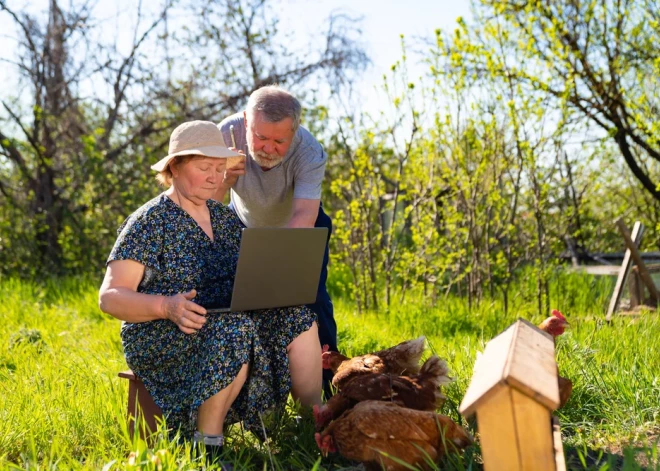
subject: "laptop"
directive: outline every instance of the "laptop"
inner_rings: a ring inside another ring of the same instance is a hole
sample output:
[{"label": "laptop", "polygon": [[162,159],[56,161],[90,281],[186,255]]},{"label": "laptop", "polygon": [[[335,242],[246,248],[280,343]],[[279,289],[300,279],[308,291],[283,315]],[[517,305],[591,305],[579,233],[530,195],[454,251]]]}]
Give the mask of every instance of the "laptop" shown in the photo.
[{"label": "laptop", "polygon": [[316,301],[322,265],[328,232],[328,228],[245,228],[242,232],[240,247],[230,306],[226,307],[210,307],[206,313],[216,313],[245,311],[310,304]]}]

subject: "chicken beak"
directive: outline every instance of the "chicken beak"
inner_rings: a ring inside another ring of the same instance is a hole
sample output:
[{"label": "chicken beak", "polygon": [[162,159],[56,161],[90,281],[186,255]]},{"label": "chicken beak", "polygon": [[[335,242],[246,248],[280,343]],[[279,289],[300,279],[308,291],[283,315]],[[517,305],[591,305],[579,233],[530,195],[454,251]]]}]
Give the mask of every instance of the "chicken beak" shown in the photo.
[{"label": "chicken beak", "polygon": [[321,453],[323,457],[327,457],[328,455],[328,450],[324,447],[322,442],[320,433],[315,433],[315,440],[319,449],[320,449]]}]

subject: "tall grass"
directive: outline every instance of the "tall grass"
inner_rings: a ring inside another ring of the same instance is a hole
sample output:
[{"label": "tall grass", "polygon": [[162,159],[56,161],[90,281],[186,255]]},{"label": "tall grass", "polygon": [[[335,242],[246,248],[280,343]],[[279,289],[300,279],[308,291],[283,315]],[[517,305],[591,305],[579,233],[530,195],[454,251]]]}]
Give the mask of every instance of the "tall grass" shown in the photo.
[{"label": "tall grass", "polygon": [[[187,445],[162,438],[149,447],[142,441],[129,437],[125,422],[127,385],[116,373],[125,368],[119,336],[120,322],[100,313],[97,306],[97,281],[79,279],[49,280],[39,284],[11,279],[0,280],[0,310],[0,469],[200,469],[200,462],[191,459]],[[573,328],[558,340],[558,358],[561,374],[574,380],[574,394],[566,407],[558,412],[570,469],[660,469],[657,447],[660,416],[660,319],[655,311],[636,317],[617,316],[611,326],[602,322],[611,291],[611,279],[557,273],[552,289],[553,306],[567,314]],[[476,351],[483,349],[486,342],[520,317],[539,322],[532,286],[521,282],[506,314],[500,301],[492,300],[468,308],[465,300],[449,297],[432,306],[410,300],[385,312],[357,314],[349,299],[335,298],[340,348],[351,355],[385,347],[422,334],[428,338],[429,350],[447,359],[456,381],[449,386],[443,412],[470,427],[456,411],[470,380]],[[312,419],[292,403],[287,409],[268,416],[270,436],[264,444],[236,425],[228,431],[227,458],[236,463],[237,469],[348,469],[352,464],[336,455],[322,459],[314,442]],[[482,469],[477,445],[460,457],[451,457],[444,465],[446,469]]]}]

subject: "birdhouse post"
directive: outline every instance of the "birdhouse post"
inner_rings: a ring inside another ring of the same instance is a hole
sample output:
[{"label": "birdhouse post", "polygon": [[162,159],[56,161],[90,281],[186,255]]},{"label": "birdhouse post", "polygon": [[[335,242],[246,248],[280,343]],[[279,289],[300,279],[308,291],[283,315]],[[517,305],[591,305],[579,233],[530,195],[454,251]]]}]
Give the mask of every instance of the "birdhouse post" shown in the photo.
[{"label": "birdhouse post", "polygon": [[558,408],[560,401],[558,385],[558,374],[552,337],[523,319],[519,319],[502,333],[490,341],[475,366],[471,383],[458,410],[466,417],[476,414],[485,471],[507,470],[512,471],[565,471],[565,465],[562,446],[557,423],[553,426],[552,411]]}]

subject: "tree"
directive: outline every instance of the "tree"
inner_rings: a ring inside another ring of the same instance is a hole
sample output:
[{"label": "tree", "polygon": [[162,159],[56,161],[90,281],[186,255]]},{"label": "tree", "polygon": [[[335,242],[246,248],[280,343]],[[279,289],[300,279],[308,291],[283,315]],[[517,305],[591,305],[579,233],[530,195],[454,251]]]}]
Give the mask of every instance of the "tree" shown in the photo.
[{"label": "tree", "polygon": [[[657,168],[660,161],[660,145],[657,118],[660,95],[658,91],[660,64],[656,59],[659,55],[660,5],[652,0],[558,0],[554,1],[530,0],[480,0],[476,8],[477,16],[471,39],[471,60],[477,71],[488,69],[501,75],[518,79],[531,89],[552,97],[558,105],[569,111],[568,120],[579,119],[587,126],[604,131],[603,135],[615,142],[626,164],[639,182],[656,200],[660,200],[660,192]],[[492,41],[497,37],[506,37],[505,50],[500,41]]]},{"label": "tree", "polygon": [[297,57],[278,36],[277,18],[272,15],[265,0],[237,0],[191,1],[181,7],[194,12],[195,24],[169,31],[178,10],[167,0],[158,14],[148,20],[139,3],[131,46],[122,54],[105,36],[88,3],[63,8],[57,0],[50,0],[47,18],[12,9],[4,0],[0,0],[0,14],[9,17],[20,32],[16,57],[5,57],[28,92],[2,103],[6,113],[0,119],[0,212],[4,223],[0,224],[0,263],[6,269],[33,273],[42,270],[56,274],[102,266],[118,222],[156,192],[148,166],[166,152],[170,131],[182,121],[194,119],[217,120],[239,109],[251,92],[262,85],[275,82],[298,89],[314,77],[323,77],[334,87],[341,87],[368,59],[351,34],[350,19],[341,15],[330,18],[325,47],[320,51]]}]

